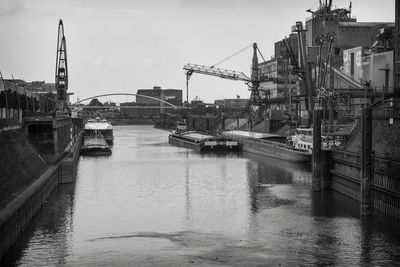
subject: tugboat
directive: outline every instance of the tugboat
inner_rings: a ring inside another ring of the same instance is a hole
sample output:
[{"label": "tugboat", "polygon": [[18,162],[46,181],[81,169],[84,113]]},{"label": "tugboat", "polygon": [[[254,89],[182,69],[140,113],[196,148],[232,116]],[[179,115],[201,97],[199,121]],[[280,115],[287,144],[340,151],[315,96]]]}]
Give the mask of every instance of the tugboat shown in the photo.
[{"label": "tugboat", "polygon": [[213,151],[237,151],[241,149],[239,142],[223,136],[213,136],[203,133],[195,131],[188,131],[185,121],[177,121],[177,128],[169,136],[169,143],[178,146],[192,149],[198,152]]}]

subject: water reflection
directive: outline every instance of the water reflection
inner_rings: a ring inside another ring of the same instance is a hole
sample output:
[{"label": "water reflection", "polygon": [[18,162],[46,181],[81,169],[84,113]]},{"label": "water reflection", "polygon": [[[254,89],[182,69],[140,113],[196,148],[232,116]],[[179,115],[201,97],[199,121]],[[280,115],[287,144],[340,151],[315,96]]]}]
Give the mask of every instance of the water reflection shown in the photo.
[{"label": "water reflection", "polygon": [[251,212],[256,212],[260,209],[273,208],[292,203],[292,200],[288,199],[280,199],[269,189],[275,186],[273,185],[280,185],[299,184],[303,183],[308,184],[310,183],[310,175],[309,166],[286,162],[272,158],[266,158],[250,154],[246,154],[246,157],[252,160],[247,162],[247,176],[250,193],[250,198]]},{"label": "water reflection", "polygon": [[36,215],[31,224],[27,228],[12,250],[5,257],[3,264],[8,265],[18,264],[29,265],[36,262],[42,265],[50,265],[56,263],[63,263],[66,256],[71,253],[71,246],[70,242],[73,231],[74,205],[74,192],[75,186],[72,184],[60,186],[53,192],[48,202],[40,212]]}]

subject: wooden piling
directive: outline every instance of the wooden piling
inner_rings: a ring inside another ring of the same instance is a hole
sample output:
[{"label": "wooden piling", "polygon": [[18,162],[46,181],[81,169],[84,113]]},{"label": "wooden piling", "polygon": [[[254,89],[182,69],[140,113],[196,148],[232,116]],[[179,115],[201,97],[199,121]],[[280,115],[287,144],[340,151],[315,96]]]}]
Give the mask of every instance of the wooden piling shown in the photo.
[{"label": "wooden piling", "polygon": [[361,198],[360,200],[361,204],[360,211],[362,216],[370,216],[372,210],[371,203],[371,183],[373,172],[372,147],[372,111],[369,107],[363,109],[362,116],[362,121],[361,125],[362,129],[361,159],[361,190],[360,194]]},{"label": "wooden piling", "polygon": [[321,121],[322,111],[320,110],[314,110],[313,113],[313,142],[312,165],[312,185],[313,191],[321,191],[322,187],[322,182],[323,176],[322,178],[323,173],[321,169],[322,150],[321,149]]}]

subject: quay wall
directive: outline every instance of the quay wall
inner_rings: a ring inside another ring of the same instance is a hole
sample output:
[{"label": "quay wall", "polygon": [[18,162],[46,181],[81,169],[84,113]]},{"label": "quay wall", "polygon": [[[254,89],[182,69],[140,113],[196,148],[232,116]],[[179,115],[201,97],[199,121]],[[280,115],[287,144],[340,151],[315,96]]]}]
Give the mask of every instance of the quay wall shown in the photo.
[{"label": "quay wall", "polygon": [[[374,156],[373,159],[373,175],[371,183],[371,202],[372,208],[392,217],[400,220],[400,178],[399,174],[400,166],[400,162],[386,159]],[[357,153],[346,151],[337,151],[333,150],[331,155],[330,174],[329,180],[330,188],[356,200],[360,202],[361,196],[361,158]]]},{"label": "quay wall", "polygon": [[24,133],[23,129],[14,129],[10,130],[5,130],[0,132],[0,185],[0,210],[27,187],[49,167],[48,163],[45,160],[38,152],[31,143],[28,138]]},{"label": "quay wall", "polygon": [[72,182],[74,181],[79,157],[79,151],[81,143],[82,133],[80,133],[76,138],[69,151],[65,153],[63,158],[57,163],[50,167],[34,182],[24,191],[0,211],[0,262],[3,255],[11,248],[23,231],[29,224],[35,215],[42,207],[46,202],[49,197],[58,184]]},{"label": "quay wall", "polygon": [[[365,125],[363,130],[362,124],[358,123],[352,133],[347,137],[347,141],[341,149],[333,150],[331,154],[328,179],[331,189],[342,193],[358,201],[367,203],[371,207],[370,211],[377,210],[396,219],[400,219],[400,150],[398,149],[400,145],[400,138],[398,138],[400,131],[400,111],[394,108],[379,108],[372,109],[371,117],[365,117]],[[371,152],[371,165],[366,165],[366,176],[362,178],[362,161],[361,156],[363,149],[367,152],[370,146]],[[371,136],[370,141],[365,141],[364,148],[362,143],[363,137],[363,132]],[[362,180],[364,180],[364,190],[362,195]],[[365,183],[368,176],[372,177],[367,180],[368,184]],[[368,142],[372,142],[369,146]]]}]

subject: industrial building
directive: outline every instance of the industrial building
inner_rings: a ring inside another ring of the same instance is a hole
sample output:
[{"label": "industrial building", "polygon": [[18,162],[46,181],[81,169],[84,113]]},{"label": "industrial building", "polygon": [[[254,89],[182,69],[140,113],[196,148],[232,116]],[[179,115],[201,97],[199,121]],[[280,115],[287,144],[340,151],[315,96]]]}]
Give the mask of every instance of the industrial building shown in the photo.
[{"label": "industrial building", "polygon": [[400,8],[399,1],[395,1],[395,28],[393,33],[394,39],[394,89],[396,93],[400,94],[400,45],[399,47],[400,39]]},{"label": "industrial building", "polygon": [[233,109],[244,109],[247,107],[249,100],[250,99],[244,99],[242,98],[238,97],[233,99],[228,99],[216,100],[215,99],[214,104],[216,108]]},{"label": "industrial building", "polygon": [[[173,105],[178,106],[182,106],[182,90],[178,89],[163,89],[159,86],[155,86],[151,89],[138,89],[137,91],[136,102],[121,103],[121,113],[126,116],[131,117],[149,118],[159,114],[166,113],[169,106],[166,104],[157,100],[157,99],[165,101]],[[142,97],[147,96],[149,97]]]},{"label": "industrial building", "polygon": [[[305,28],[298,31],[293,27],[292,32],[289,36],[275,43],[274,57],[270,60],[258,64],[260,77],[267,76],[275,78],[260,83],[260,90],[267,103],[267,109],[272,110],[295,110],[302,116],[306,108],[307,92],[321,91],[320,88],[327,89],[335,89],[338,96],[338,104],[343,103],[347,112],[355,113],[366,101],[367,93],[370,98],[380,93],[391,93],[395,92],[394,77],[394,62],[400,62],[398,56],[396,61],[393,49],[393,36],[399,38],[398,27],[392,22],[359,22],[351,13],[351,5],[347,8],[333,8],[332,1],[320,5],[316,11],[306,10],[312,14],[305,22]],[[298,79],[305,74],[294,69],[302,59],[299,55],[300,47],[300,39],[302,39],[310,74],[312,90],[306,89],[306,79]],[[400,7],[396,6],[396,17]],[[350,93],[351,97],[343,96]],[[290,108],[287,103],[291,101]],[[362,91],[366,94],[361,96]],[[278,119],[286,117],[282,112],[283,117]]]},{"label": "industrial building", "polygon": [[[177,106],[182,106],[182,90],[178,89],[163,89],[159,86],[154,86],[153,89],[138,89],[137,92],[138,95],[143,95],[148,96],[162,100],[164,100],[167,102]],[[160,102],[159,101],[148,98],[137,96],[135,101],[139,104],[145,103],[148,104],[160,104]]]},{"label": "industrial building", "polygon": [[43,81],[26,82],[20,79],[3,79],[0,83],[0,93],[1,97],[0,106],[0,119],[16,119],[21,122],[22,118],[22,111],[29,112],[39,111],[44,112],[50,112],[54,107],[54,96],[57,94],[54,83],[47,83]]}]

